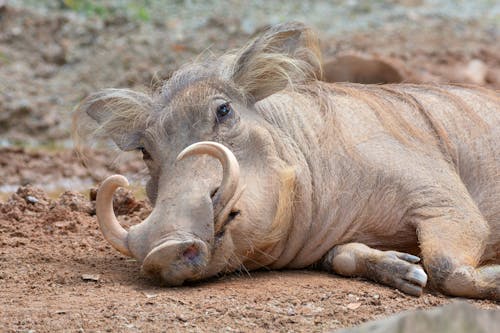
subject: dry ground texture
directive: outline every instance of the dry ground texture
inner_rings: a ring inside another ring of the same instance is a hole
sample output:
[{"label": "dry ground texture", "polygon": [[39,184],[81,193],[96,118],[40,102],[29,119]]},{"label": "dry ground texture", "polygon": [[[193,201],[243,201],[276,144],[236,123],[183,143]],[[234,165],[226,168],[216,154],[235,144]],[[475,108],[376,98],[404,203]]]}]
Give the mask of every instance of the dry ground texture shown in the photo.
[{"label": "dry ground texture", "polygon": [[[90,188],[112,172],[124,173],[135,183],[133,193],[124,191],[116,198],[115,206],[124,226],[136,223],[149,214],[150,206],[143,199],[144,166],[135,154],[119,159],[105,150],[89,150],[88,168],[83,166],[71,148],[70,131],[71,109],[88,93],[104,87],[127,87],[144,90],[158,83],[180,65],[201,52],[218,52],[241,45],[263,25],[290,19],[302,20],[318,29],[326,59],[351,52],[391,59],[409,80],[476,83],[496,89],[500,89],[500,7],[497,1],[396,0],[376,1],[292,1],[284,4],[268,1],[256,1],[249,7],[238,1],[111,1],[101,2],[80,0],[40,1],[0,1],[0,330],[17,332],[88,331],[325,331],[354,325],[404,310],[430,307],[455,301],[430,290],[418,299],[361,279],[347,279],[316,271],[243,272],[179,288],[162,288],[140,275],[138,263],[122,256],[108,246],[98,231]],[[483,308],[500,309],[500,304],[488,301],[469,301]]]}]

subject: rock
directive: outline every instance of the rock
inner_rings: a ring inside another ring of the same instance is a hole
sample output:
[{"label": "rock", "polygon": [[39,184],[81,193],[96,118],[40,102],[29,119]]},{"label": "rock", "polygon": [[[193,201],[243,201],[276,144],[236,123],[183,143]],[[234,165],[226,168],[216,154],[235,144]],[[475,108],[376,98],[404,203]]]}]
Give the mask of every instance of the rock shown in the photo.
[{"label": "rock", "polygon": [[357,302],[353,303],[346,304],[348,305],[346,307],[351,310],[355,310],[359,308],[361,305],[361,303]]},{"label": "rock", "polygon": [[188,318],[186,316],[179,314],[177,316],[176,314],[176,319],[182,322],[187,322],[188,320]]},{"label": "rock", "polygon": [[485,84],[486,78],[488,72],[488,68],[483,61],[476,59],[472,59],[467,65],[463,71],[463,75],[464,75],[466,79],[475,84],[481,85]]},{"label": "rock", "polygon": [[25,197],[27,198],[25,198],[27,202],[34,204],[38,203],[39,201],[36,197],[29,195],[27,196]]},{"label": "rock", "polygon": [[451,332],[456,333],[470,333],[468,332],[481,333],[496,332],[500,326],[500,310],[489,310],[479,309],[465,302],[457,302],[441,307],[425,310],[416,310],[405,312],[386,318],[366,323],[356,327],[337,330],[335,333],[361,333],[365,332],[376,333],[418,333],[422,332],[431,333]]},{"label": "rock", "polygon": [[81,280],[93,282],[98,282],[99,280],[99,275],[89,274],[82,274],[81,278],[83,279]]}]

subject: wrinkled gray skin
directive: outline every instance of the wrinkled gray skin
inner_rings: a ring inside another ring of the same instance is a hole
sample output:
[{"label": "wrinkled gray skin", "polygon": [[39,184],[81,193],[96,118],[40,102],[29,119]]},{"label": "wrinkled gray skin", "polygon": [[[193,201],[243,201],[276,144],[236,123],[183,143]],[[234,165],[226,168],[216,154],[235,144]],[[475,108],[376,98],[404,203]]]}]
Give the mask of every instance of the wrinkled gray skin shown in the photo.
[{"label": "wrinkled gray skin", "polygon": [[[161,91],[151,96],[126,90],[105,90],[88,98],[77,111],[76,126],[82,128],[86,117],[100,125],[100,135],[108,136],[123,150],[142,149],[151,178],[147,185],[147,193],[155,208],[145,222],[130,229],[126,241],[130,253],[141,262],[144,273],[161,279],[166,285],[175,285],[241,269],[319,267],[346,276],[361,276],[392,286],[412,295],[420,295],[428,279],[432,286],[449,295],[500,300],[500,102],[497,92],[456,86],[428,86],[406,85],[367,86],[351,84],[331,84],[319,81],[314,77],[319,71],[317,44],[313,34],[301,24],[293,23],[272,27],[238,53],[182,67],[163,87]],[[200,141],[218,142],[229,148],[238,160],[241,174],[238,188],[246,187],[241,196],[231,207],[231,214],[216,228],[213,197],[222,179],[221,163],[211,156],[199,155],[176,161],[177,156],[185,147]],[[216,110],[225,103],[230,103],[231,113],[223,118]]]}]

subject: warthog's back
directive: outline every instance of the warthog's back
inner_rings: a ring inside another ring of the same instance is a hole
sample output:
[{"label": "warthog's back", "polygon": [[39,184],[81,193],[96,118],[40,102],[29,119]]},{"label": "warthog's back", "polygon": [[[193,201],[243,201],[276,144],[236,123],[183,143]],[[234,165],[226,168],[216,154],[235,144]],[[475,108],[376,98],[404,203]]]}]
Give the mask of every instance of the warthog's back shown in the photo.
[{"label": "warthog's back", "polygon": [[[359,136],[354,140],[360,142],[375,135],[381,128],[369,124],[369,122],[382,122],[386,130],[396,137],[405,140],[406,136],[419,138],[426,145],[437,145],[445,158],[452,162],[472,196],[480,203],[492,197],[491,193],[485,193],[484,190],[500,183],[500,113],[500,95],[492,91],[479,88],[458,86],[414,85],[400,84],[396,85],[376,86],[346,85],[362,90],[362,94],[354,96],[358,104],[360,99],[369,104],[372,109],[381,109],[376,118],[373,114],[363,115],[365,123],[359,125],[360,131],[352,125],[348,135]],[[361,117],[352,113],[347,116],[358,121]],[[353,105],[352,97],[348,96],[346,104]],[[354,109],[363,109],[354,105]]]},{"label": "warthog's back", "polygon": [[448,150],[462,181],[484,217],[489,223],[491,230],[490,244],[497,244],[492,247],[487,247],[489,253],[483,254],[485,259],[498,257],[500,249],[500,127],[500,96],[494,92],[481,89],[467,88],[455,86],[448,86],[444,88],[428,87],[400,87],[415,96],[430,113],[437,134]]},{"label": "warthog's back", "polygon": [[[315,151],[309,163],[321,197],[313,210],[315,217],[305,239],[309,240],[291,266],[303,266],[312,258],[317,258],[330,244],[347,242],[357,236],[366,245],[382,248],[388,243],[393,248],[411,252],[417,244],[411,225],[403,223],[409,203],[401,196],[387,196],[402,190],[391,185],[396,179],[402,185],[404,193],[418,191],[427,182],[438,181],[450,192],[461,179],[482,213],[492,226],[492,235],[500,235],[500,201],[498,189],[500,185],[500,152],[495,148],[500,146],[500,108],[499,97],[492,92],[457,86],[397,85],[320,84],[320,89],[314,87],[306,92],[315,100],[322,100],[318,112],[302,107],[311,103],[294,93],[286,93],[270,103],[283,104],[295,119],[286,122],[291,136],[300,133],[293,141]],[[343,143],[354,153],[345,155],[338,147]],[[344,188],[344,184],[356,183],[356,188]],[[263,105],[263,113],[269,111],[269,106]],[[333,207],[325,202],[331,200],[336,203]],[[449,175],[456,172],[456,178]],[[369,200],[366,193],[372,193]],[[367,221],[363,216],[371,216]]]},{"label": "warthog's back", "polygon": [[487,220],[496,221],[496,225],[500,224],[500,193],[496,192],[500,183],[500,120],[500,96],[491,91],[455,86],[438,87],[430,86],[407,86],[401,85],[399,89],[413,95],[427,112],[426,117],[439,139],[446,154],[450,156],[462,180]]}]

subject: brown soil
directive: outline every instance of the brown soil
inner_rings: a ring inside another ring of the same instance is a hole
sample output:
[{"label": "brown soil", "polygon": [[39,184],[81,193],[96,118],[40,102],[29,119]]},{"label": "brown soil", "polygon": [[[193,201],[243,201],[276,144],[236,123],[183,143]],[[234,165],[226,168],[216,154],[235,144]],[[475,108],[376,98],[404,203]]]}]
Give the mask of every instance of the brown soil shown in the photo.
[{"label": "brown soil", "polygon": [[[347,279],[317,271],[242,272],[179,288],[162,288],[140,275],[138,263],[120,255],[105,242],[97,226],[89,189],[111,173],[124,173],[138,188],[142,188],[144,175],[142,163],[135,154],[124,160],[115,160],[115,155],[101,150],[88,150],[87,167],[83,166],[75,152],[65,147],[69,140],[71,110],[88,93],[104,87],[127,87],[138,89],[155,85],[180,65],[209,47],[216,52],[240,46],[265,22],[253,22],[249,30],[247,18],[214,14],[213,18],[196,27],[184,27],[180,20],[160,21],[147,25],[122,17],[84,19],[71,13],[52,10],[44,14],[27,9],[8,6],[0,0],[0,147],[14,143],[41,145],[54,144],[57,150],[25,148],[0,148],[0,331],[128,331],[324,331],[356,324],[404,310],[448,303],[454,300],[429,290],[420,298],[411,297],[389,288],[359,279]],[[409,82],[456,82],[473,83],[500,89],[500,33],[498,27],[484,24],[481,19],[459,22],[439,15],[417,16],[408,14],[408,18],[393,17],[392,21],[361,31],[332,33],[324,23],[317,23],[326,60],[353,54],[390,64]],[[146,202],[136,200],[130,192],[122,191],[115,200],[116,212],[124,225],[128,227],[146,217],[150,209]],[[488,301],[469,301],[481,307],[500,309],[500,304]],[[410,14],[414,6],[424,6],[426,1],[391,1],[408,4]],[[135,197],[143,198],[143,193],[134,188]],[[333,22],[342,17],[326,17]],[[308,24],[315,25],[314,18]],[[63,192],[70,188],[75,192]]]},{"label": "brown soil", "polygon": [[[392,289],[359,279],[347,279],[317,271],[243,272],[177,288],[163,288],[139,274],[139,263],[120,255],[104,241],[98,229],[92,202],[79,193],[65,192],[56,200],[50,199],[43,191],[30,186],[22,187],[0,206],[0,331],[29,331],[44,332],[60,330],[73,331],[165,331],[178,330],[201,331],[323,331],[357,324],[407,309],[424,308],[452,302],[451,298],[429,291],[419,298],[408,296]],[[121,191],[115,198],[116,212],[124,225],[129,226],[145,218],[151,209],[147,203],[135,200],[129,192]],[[500,309],[500,305],[490,301],[469,301],[480,307]]]},{"label": "brown soil", "polygon": [[52,197],[56,197],[65,189],[70,188],[74,190],[86,191],[107,176],[113,173],[123,174],[133,181],[139,182],[144,176],[145,168],[142,159],[133,154],[128,156],[101,150],[85,150],[77,152],[72,150],[53,151],[40,149],[36,150],[17,147],[0,147],[0,167],[2,171],[0,175],[0,198],[5,197],[10,193],[15,191],[19,185],[25,185],[29,184],[41,187]]}]

